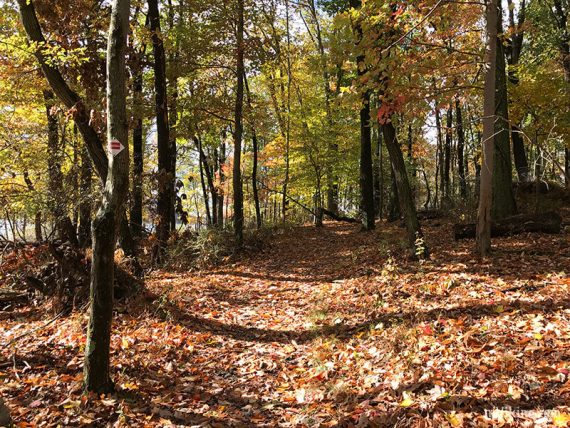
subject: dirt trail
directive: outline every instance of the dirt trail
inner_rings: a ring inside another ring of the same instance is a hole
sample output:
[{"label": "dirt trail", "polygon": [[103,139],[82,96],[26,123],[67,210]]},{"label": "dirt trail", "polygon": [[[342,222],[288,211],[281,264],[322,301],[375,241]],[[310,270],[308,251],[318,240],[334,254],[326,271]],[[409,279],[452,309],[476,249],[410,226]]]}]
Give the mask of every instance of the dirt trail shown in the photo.
[{"label": "dirt trail", "polygon": [[[76,314],[39,333],[16,350],[1,351],[7,362],[16,351],[15,368],[2,366],[0,392],[15,411],[16,420],[76,425],[116,423],[130,426],[208,425],[215,426],[378,426],[409,425],[422,419],[426,424],[459,426],[467,421],[485,420],[485,410],[508,405],[523,409],[555,409],[563,414],[568,411],[570,384],[566,381],[570,370],[570,301],[568,297],[570,261],[569,235],[551,236],[532,235],[496,240],[495,258],[482,262],[473,256],[469,242],[451,243],[451,225],[434,222],[426,226],[426,240],[431,246],[433,259],[423,264],[405,261],[403,247],[405,236],[397,225],[382,225],[373,233],[361,233],[355,225],[329,223],[322,229],[299,227],[273,237],[265,251],[197,273],[157,273],[148,280],[149,296],[118,308],[112,345],[118,395],[81,401],[81,362],[86,316]],[[0,327],[2,336],[13,336],[34,324],[13,320]]]}]

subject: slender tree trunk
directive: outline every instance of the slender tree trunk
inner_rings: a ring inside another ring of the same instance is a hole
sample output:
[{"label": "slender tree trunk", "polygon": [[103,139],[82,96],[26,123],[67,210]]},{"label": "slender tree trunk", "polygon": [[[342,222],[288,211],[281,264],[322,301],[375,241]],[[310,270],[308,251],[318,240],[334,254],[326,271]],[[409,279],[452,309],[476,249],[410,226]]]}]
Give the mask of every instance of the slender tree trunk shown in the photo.
[{"label": "slender tree trunk", "polygon": [[[507,86],[505,63],[505,54],[503,42],[500,36],[495,37],[496,50],[495,71],[496,75],[495,80],[496,89],[495,104],[496,117],[495,120],[495,135],[494,139],[495,151],[493,166],[493,199],[492,216],[495,221],[516,214],[516,205],[513,191],[512,180],[512,167],[510,141],[510,128],[508,120],[508,109]],[[496,21],[497,27],[496,34],[502,34],[502,12],[499,2],[497,5],[497,17]]]},{"label": "slender tree trunk", "polygon": [[[360,180],[361,200],[362,226],[364,230],[373,230],[375,225],[374,202],[374,190],[373,177],[372,156],[371,137],[370,114],[370,91],[366,90],[362,97],[362,103],[360,111]],[[363,56],[359,62],[364,60]]]},{"label": "slender tree trunk", "polygon": [[380,217],[382,193],[383,189],[380,182],[381,168],[381,159],[382,143],[381,130],[379,126],[376,133],[376,141],[377,141],[373,165],[373,173],[374,195],[374,205],[375,217],[378,218]]},{"label": "slender tree trunk", "polygon": [[565,182],[566,188],[570,189],[570,148],[566,147],[568,148],[565,148]]},{"label": "slender tree trunk", "polygon": [[484,89],[483,145],[483,155],[481,171],[479,201],[476,234],[476,249],[483,258],[489,254],[491,247],[491,215],[493,195],[493,181],[495,146],[494,142],[495,136],[496,92],[497,76],[496,69],[497,55],[498,7],[497,0],[488,0],[486,10],[486,29],[487,33],[486,70]]},{"label": "slender tree trunk", "polygon": [[114,255],[118,222],[121,221],[122,207],[128,191],[129,154],[128,149],[128,131],[126,109],[126,87],[125,59],[127,35],[129,31],[129,22],[130,0],[114,0],[112,4],[111,19],[108,38],[107,62],[107,137],[110,145],[114,141],[119,141],[125,148],[114,156],[110,153],[108,161],[109,168],[102,201],[92,225],[93,245],[93,256],[91,272],[90,297],[90,316],[88,326],[84,368],[84,379],[86,390],[98,393],[107,393],[113,391],[113,384],[110,373],[110,343],[113,305]]},{"label": "slender tree trunk", "polygon": [[[42,232],[42,215],[40,210],[35,213],[34,219],[35,239],[38,243],[43,241]],[[25,170],[23,176],[24,174],[24,179],[29,191],[34,193],[35,187],[29,176],[28,170]],[[24,230],[25,233],[25,227]]]},{"label": "slender tree trunk", "polygon": [[84,148],[81,152],[80,190],[79,217],[79,231],[78,235],[79,241],[79,245],[84,248],[90,245],[90,230],[92,206],[92,173],[91,162],[87,150]]},{"label": "slender tree trunk", "polygon": [[199,165],[199,170],[201,186],[203,194],[204,203],[206,212],[207,224],[208,226],[212,225],[212,219],[210,211],[209,202],[209,198],[205,183],[204,176],[204,169],[208,169],[208,166],[204,164],[204,160],[205,156],[203,153],[201,145],[201,140],[195,136],[194,139],[195,143],[198,147],[198,151],[199,155],[198,159]]},{"label": "slender tree trunk", "polygon": [[290,34],[289,0],[285,0],[286,16],[286,27],[287,49],[287,88],[286,107],[287,111],[285,137],[286,144],[285,151],[285,176],[283,185],[282,208],[283,222],[286,222],[286,214],[289,202],[287,198],[287,193],[290,176],[290,134],[291,112],[291,98],[290,96],[292,80],[291,49]]},{"label": "slender tree trunk", "polygon": [[[220,229],[224,227],[224,194],[225,178],[224,167],[226,158],[225,131],[224,134],[224,138],[219,151],[215,151],[215,157],[217,161],[219,181],[219,185],[216,192],[217,198],[217,215],[216,213],[217,220],[216,224]],[[226,201],[230,198],[226,198]]]},{"label": "slender tree trunk", "polygon": [[135,126],[133,130],[133,174],[132,197],[132,203],[130,215],[130,221],[132,234],[139,239],[142,235],[143,227],[142,209],[143,201],[143,178],[144,156],[143,125],[143,121],[139,103],[142,102],[143,80],[142,71],[135,76],[133,85],[134,93],[133,97],[137,105],[134,106],[135,116]]},{"label": "slender tree trunk", "polygon": [[436,160],[435,183],[435,199],[434,203],[437,208],[440,201],[440,193],[443,194],[444,193],[443,184],[443,172],[444,168],[443,155],[443,142],[440,109],[436,100],[435,109],[435,116],[437,135]]},{"label": "slender tree trunk", "polygon": [[379,162],[379,197],[378,202],[379,206],[378,213],[379,218],[381,219],[383,218],[384,196],[384,157],[383,153],[384,151],[382,145],[383,142],[381,125],[379,125],[378,130],[378,140]]},{"label": "slender tree trunk", "polygon": [[148,0],[148,16],[153,45],[154,61],[153,65],[154,69],[155,104],[158,154],[158,197],[157,210],[158,216],[157,235],[158,241],[157,245],[153,250],[153,261],[160,264],[166,248],[170,230],[174,183],[174,178],[172,174],[172,157],[170,143],[167,95],[165,53],[161,30],[159,9],[157,0]]},{"label": "slender tree trunk", "polygon": [[465,135],[464,131],[461,106],[458,98],[456,98],[455,103],[456,118],[457,134],[457,156],[458,168],[459,182],[460,194],[464,201],[467,196],[466,174],[465,161],[464,151],[465,143]]},{"label": "slender tree trunk", "polygon": [[233,167],[233,224],[236,243],[238,247],[242,247],[243,243],[244,211],[243,213],[243,192],[241,172],[241,156],[243,129],[243,109],[244,87],[244,0],[237,0],[237,36],[236,59],[236,68],[237,80],[235,110],[234,152]]},{"label": "slender tree trunk", "polygon": [[[254,125],[251,125],[252,138],[253,154],[252,177],[252,190],[254,199],[254,203],[256,216],[256,225],[259,230],[262,226],[262,221],[258,191],[258,182],[257,184],[258,176],[258,141],[257,137],[256,128]],[[247,74],[244,70],[244,84],[247,96],[247,101],[250,112],[252,111],[252,107],[251,96],[247,79]]]},{"label": "slender tree trunk", "polygon": [[451,182],[450,178],[451,156],[452,138],[453,120],[452,107],[450,104],[446,116],[447,117],[446,126],[445,142],[444,153],[444,166],[443,185],[442,192],[446,207],[451,203]]},{"label": "slender tree trunk", "polygon": [[412,193],[402,152],[398,143],[395,129],[391,121],[382,126],[386,146],[389,154],[397,185],[399,205],[405,221],[408,238],[408,246],[412,250],[414,255],[421,258],[427,257],[429,254],[417,216],[416,208],[412,197]]}]

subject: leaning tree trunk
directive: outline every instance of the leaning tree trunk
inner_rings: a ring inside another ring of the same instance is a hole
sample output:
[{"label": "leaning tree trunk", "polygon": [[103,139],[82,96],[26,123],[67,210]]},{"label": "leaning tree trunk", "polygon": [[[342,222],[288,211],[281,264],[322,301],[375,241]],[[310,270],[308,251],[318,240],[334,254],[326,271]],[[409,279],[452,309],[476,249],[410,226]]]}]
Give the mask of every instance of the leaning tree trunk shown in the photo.
[{"label": "leaning tree trunk", "polygon": [[241,152],[243,129],[243,107],[244,85],[244,0],[238,0],[237,33],[237,47],[236,51],[237,77],[235,112],[234,154],[233,165],[233,221],[234,231],[237,247],[243,246],[243,227],[244,223],[243,204],[243,191],[241,173]]},{"label": "leaning tree trunk", "polygon": [[[493,178],[493,194],[492,217],[496,220],[513,215],[517,212],[512,183],[512,167],[510,143],[510,128],[508,118],[508,104],[507,85],[505,65],[505,53],[502,38],[497,36],[494,40],[496,47],[495,74],[495,111],[494,146],[495,148]],[[502,13],[500,5],[498,3],[497,8],[496,30],[497,34],[502,34]]]},{"label": "leaning tree trunk", "polygon": [[113,305],[114,255],[118,225],[122,218],[122,209],[128,190],[129,157],[128,146],[128,130],[126,108],[126,88],[125,57],[127,36],[129,29],[129,20],[130,0],[114,0],[112,4],[111,19],[108,37],[107,60],[107,137],[110,146],[114,146],[117,142],[125,148],[118,153],[111,152],[108,156],[108,172],[101,204],[92,225],[93,255],[91,271],[90,300],[91,305],[84,365],[84,379],[86,390],[98,393],[106,393],[114,390],[110,374],[110,343]]},{"label": "leaning tree trunk", "polygon": [[429,253],[427,246],[424,241],[423,234],[419,223],[415,206],[402,152],[398,142],[395,129],[391,121],[382,126],[385,143],[387,148],[394,173],[398,192],[398,197],[400,208],[405,220],[408,238],[408,246],[413,251],[415,256],[422,258],[427,257]]},{"label": "leaning tree trunk", "polygon": [[[78,129],[82,136],[93,166],[102,183],[106,183],[108,172],[108,159],[101,139],[95,128],[91,125],[88,110],[79,95],[71,89],[64,79],[61,73],[45,54],[44,50],[37,48],[34,52],[41,69],[53,92],[69,110]],[[29,40],[37,46],[42,46],[47,43],[40,26],[32,0],[17,0],[22,23]],[[136,259],[136,251],[126,255]],[[128,243],[128,238],[123,240]],[[125,248],[125,253],[129,252]],[[136,248],[132,245],[131,249]]]},{"label": "leaning tree trunk", "polygon": [[480,180],[480,186],[478,213],[476,232],[476,247],[481,256],[487,256],[491,248],[491,214],[493,190],[492,181],[493,183],[495,144],[495,117],[496,103],[495,99],[496,89],[496,81],[497,41],[497,0],[488,0],[486,13],[487,19],[486,28],[487,32],[486,71],[484,89],[483,143],[483,155]]},{"label": "leaning tree trunk", "polygon": [[161,31],[159,9],[157,0],[148,0],[148,16],[153,46],[154,62],[155,107],[157,135],[158,157],[158,194],[157,211],[158,215],[157,234],[157,244],[153,251],[153,263],[161,263],[166,249],[170,231],[171,215],[174,185],[174,178],[171,173],[172,161],[169,132],[166,76],[165,51]]}]

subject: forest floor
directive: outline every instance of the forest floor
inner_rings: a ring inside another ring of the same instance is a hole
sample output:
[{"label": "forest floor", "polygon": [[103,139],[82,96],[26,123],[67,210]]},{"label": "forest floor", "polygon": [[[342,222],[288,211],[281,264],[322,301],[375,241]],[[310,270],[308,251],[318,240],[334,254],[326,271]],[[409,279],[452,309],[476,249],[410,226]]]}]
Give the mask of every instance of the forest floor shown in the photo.
[{"label": "forest floor", "polygon": [[[24,337],[0,353],[0,391],[19,426],[241,426],[245,427],[420,426],[568,426],[570,419],[570,234],[546,235],[529,234],[494,240],[493,258],[482,260],[472,254],[473,241],[452,241],[452,220],[429,220],[424,226],[432,257],[424,264],[406,260],[403,249],[404,231],[396,224],[379,223],[375,232],[359,233],[358,226],[327,222],[324,228],[297,227],[272,236],[262,252],[252,253],[197,272],[156,272],[148,278],[146,294],[117,307],[112,340],[112,364],[118,393],[107,396],[82,396],[82,363],[87,314],[76,312]],[[51,317],[41,308],[28,308],[1,314],[0,345],[43,324]]]}]

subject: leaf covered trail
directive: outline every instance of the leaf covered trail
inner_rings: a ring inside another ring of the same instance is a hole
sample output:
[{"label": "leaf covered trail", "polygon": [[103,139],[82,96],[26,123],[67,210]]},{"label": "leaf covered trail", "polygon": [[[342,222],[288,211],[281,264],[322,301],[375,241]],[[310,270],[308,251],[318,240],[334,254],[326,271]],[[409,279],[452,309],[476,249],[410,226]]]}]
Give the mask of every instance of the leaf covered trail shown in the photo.
[{"label": "leaf covered trail", "polygon": [[[3,348],[0,363],[0,391],[18,422],[36,424],[143,426],[193,425],[216,426],[415,426],[455,426],[508,423],[519,425],[531,420],[539,426],[564,426],[570,419],[570,304],[569,291],[570,253],[569,236],[526,235],[495,240],[494,258],[482,261],[472,255],[472,241],[452,243],[450,223],[436,220],[426,223],[426,236],[433,258],[424,264],[404,260],[402,228],[382,223],[373,233],[360,233],[357,226],[327,222],[326,228],[299,227],[274,236],[262,252],[248,255],[215,268],[189,273],[155,273],[147,282],[148,294],[117,308],[112,344],[117,394],[106,397],[81,396],[81,370],[86,319],[82,312],[59,320],[8,349]],[[3,344],[48,318],[30,311],[2,314],[0,337]]]}]

